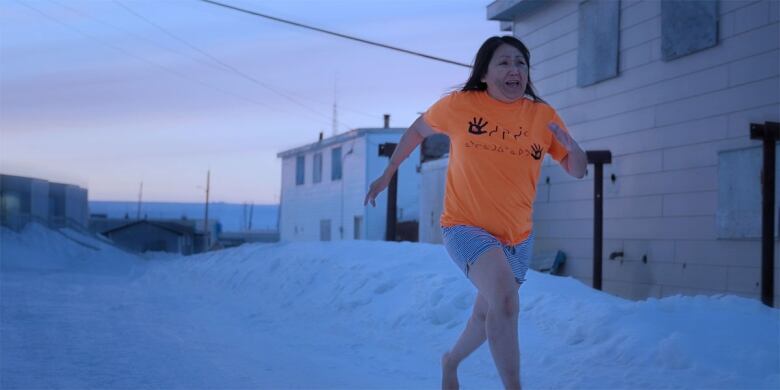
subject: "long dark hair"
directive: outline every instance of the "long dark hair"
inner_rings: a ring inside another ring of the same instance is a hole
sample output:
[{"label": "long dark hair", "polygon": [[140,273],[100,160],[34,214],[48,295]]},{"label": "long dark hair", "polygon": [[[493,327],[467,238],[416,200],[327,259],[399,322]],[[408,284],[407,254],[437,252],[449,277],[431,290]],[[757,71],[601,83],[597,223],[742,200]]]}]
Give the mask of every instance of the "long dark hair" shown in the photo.
[{"label": "long dark hair", "polygon": [[507,44],[518,49],[523,55],[528,66],[528,81],[524,93],[533,97],[534,101],[547,104],[547,102],[540,98],[535,92],[531,81],[530,68],[530,53],[527,47],[518,39],[512,36],[494,36],[487,39],[481,46],[476,54],[471,73],[468,79],[460,91],[487,91],[487,84],[481,81],[487,72],[490,61],[497,48],[503,44]]}]

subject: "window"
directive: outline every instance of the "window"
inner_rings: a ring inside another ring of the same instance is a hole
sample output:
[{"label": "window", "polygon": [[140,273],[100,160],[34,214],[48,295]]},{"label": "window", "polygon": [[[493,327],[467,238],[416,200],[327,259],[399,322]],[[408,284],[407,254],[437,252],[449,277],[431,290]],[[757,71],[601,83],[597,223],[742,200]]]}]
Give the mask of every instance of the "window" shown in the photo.
[{"label": "window", "polygon": [[301,155],[296,157],[296,185],[300,185],[304,184],[304,180],[305,160],[305,155]]},{"label": "window", "polygon": [[718,2],[714,1],[662,1],[661,6],[661,49],[663,61],[668,61],[715,46],[718,42]]},{"label": "window", "polygon": [[619,34],[620,2],[616,1],[588,0],[579,3],[578,42],[577,85],[582,88],[617,76],[618,72],[619,44]]},{"label": "window", "polygon": [[361,234],[363,218],[362,216],[355,216],[354,219],[354,239],[358,240],[361,239]]},{"label": "window", "polygon": [[313,183],[320,183],[322,180],[322,153],[315,153],[313,160]]},{"label": "window", "polygon": [[331,150],[332,154],[331,159],[331,180],[333,181],[342,179],[342,161],[341,157],[342,153],[342,148],[338,147]]},{"label": "window", "polygon": [[323,241],[330,241],[331,239],[331,221],[330,219],[320,220],[320,240]]},{"label": "window", "polygon": [[[762,191],[761,178],[763,167],[763,151],[761,146],[733,150],[719,151],[718,156],[718,188],[716,217],[717,239],[758,239],[762,237]],[[780,182],[780,160],[775,161],[775,179],[776,183]],[[775,237],[778,238],[778,210],[777,205],[774,213],[775,221]],[[775,191],[775,205],[780,204],[780,191]],[[780,145],[776,145],[776,153],[780,153]]]}]

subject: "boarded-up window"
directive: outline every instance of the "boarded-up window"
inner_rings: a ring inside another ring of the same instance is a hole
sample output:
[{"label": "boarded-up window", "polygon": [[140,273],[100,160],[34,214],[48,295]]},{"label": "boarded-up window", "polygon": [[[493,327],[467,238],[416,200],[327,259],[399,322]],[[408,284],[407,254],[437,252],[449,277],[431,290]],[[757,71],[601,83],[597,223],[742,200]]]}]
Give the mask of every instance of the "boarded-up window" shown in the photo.
[{"label": "boarded-up window", "polygon": [[323,241],[330,241],[331,239],[331,221],[330,219],[320,220],[320,240]]},{"label": "boarded-up window", "polygon": [[301,156],[297,156],[296,161],[296,185],[300,185],[304,184],[305,162],[305,157],[306,156],[302,155]]},{"label": "boarded-up window", "polygon": [[662,37],[661,48],[663,61],[668,61],[680,57],[717,45],[718,39],[718,1],[706,0],[702,1],[696,0],[664,0],[661,4],[661,33]]},{"label": "boarded-up window", "polygon": [[313,160],[313,183],[320,183],[322,180],[322,153],[315,153]]},{"label": "boarded-up window", "polygon": [[589,0],[579,3],[577,86],[582,87],[594,84],[617,76],[618,72],[620,2],[611,0]]},{"label": "boarded-up window", "polygon": [[331,150],[331,181],[340,180],[342,177],[342,157],[341,159],[342,152],[342,147],[338,147]]},{"label": "boarded-up window", "polygon": [[[720,152],[718,157],[718,206],[716,219],[718,239],[756,239],[761,238],[762,208],[762,194],[761,175],[763,164],[763,154],[762,147],[724,151]],[[775,238],[779,230],[777,226],[778,210],[780,203],[779,191],[775,191]],[[780,167],[776,160],[775,182],[780,184]],[[776,149],[776,155],[780,156],[780,149]]]}]

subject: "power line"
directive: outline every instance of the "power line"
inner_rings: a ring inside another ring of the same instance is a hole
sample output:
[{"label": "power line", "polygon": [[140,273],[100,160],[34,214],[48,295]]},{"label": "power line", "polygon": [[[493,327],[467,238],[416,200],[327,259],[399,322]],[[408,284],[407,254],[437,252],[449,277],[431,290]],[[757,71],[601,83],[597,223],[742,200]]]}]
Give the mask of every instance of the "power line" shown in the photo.
[{"label": "power line", "polygon": [[[101,20],[72,7],[61,3],[55,0],[48,0],[51,2],[82,16],[92,19],[101,24],[128,34],[170,52],[187,57],[210,67],[223,71],[232,72],[228,65],[214,59],[221,67],[200,59],[192,57],[175,49],[171,49],[166,45],[162,45],[152,40],[129,31],[112,24],[107,23]],[[122,52],[162,68],[188,80],[191,79],[171,69],[142,57],[134,55],[126,50],[85,33],[76,28],[67,25],[61,21],[55,20],[59,23],[74,30],[86,36]],[[219,91],[271,109],[276,109],[266,104],[251,98],[236,94],[229,91],[203,82],[199,80],[194,80],[198,83]],[[298,104],[321,117],[322,119],[310,116],[312,120],[320,121],[325,124],[324,120],[330,119],[327,115],[323,114],[300,103]],[[261,84],[258,80],[251,79],[251,81]],[[349,125],[342,122],[345,127],[351,128]],[[245,75],[239,75],[246,78],[252,78]],[[43,14],[51,19],[55,18]],[[35,10],[42,14],[44,13],[39,10]],[[263,85],[265,87],[271,89],[270,87]],[[33,8],[28,5],[24,4],[28,7]]]},{"label": "power line", "polygon": [[32,10],[46,18],[71,30],[90,39],[94,40],[104,45],[129,56],[146,63],[160,68],[183,79],[200,84],[209,88],[258,105],[267,108],[273,108],[263,103],[247,97],[240,95],[231,92],[187,76],[172,69],[143,57],[135,54],[101,39],[93,35],[86,33],[80,29],[66,23],[20,0],[16,1],[23,6]]},{"label": "power line", "polygon": [[201,1],[231,9],[241,12],[296,26],[351,40],[357,41],[363,43],[389,49],[434,60],[464,67],[471,68],[470,65],[425,54],[376,42],[339,33],[315,27],[292,21],[271,16],[229,5],[210,0],[201,0]]},{"label": "power line", "polygon": [[[288,94],[268,84],[257,79],[222,61],[214,56],[190,43],[184,39],[170,32],[166,29],[158,24],[153,22],[119,1],[116,0],[113,2],[120,6],[128,12],[138,18],[153,26],[175,40],[194,50],[216,63],[222,66],[223,70],[233,73],[260,86],[269,90],[272,92],[285,98],[291,102],[324,118],[329,119],[326,114],[320,112],[299,101]],[[351,126],[343,122],[338,122],[350,129]]]}]

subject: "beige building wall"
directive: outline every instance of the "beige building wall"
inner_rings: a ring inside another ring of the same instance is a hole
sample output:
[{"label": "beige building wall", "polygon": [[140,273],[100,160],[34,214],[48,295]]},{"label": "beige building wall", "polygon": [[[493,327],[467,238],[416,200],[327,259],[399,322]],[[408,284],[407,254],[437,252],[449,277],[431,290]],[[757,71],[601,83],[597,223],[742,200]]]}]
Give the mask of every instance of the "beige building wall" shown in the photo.
[{"label": "beige building wall", "polygon": [[[610,149],[614,159],[605,169],[603,290],[627,298],[640,299],[678,294],[734,294],[760,300],[761,254],[759,237],[728,238],[717,228],[719,193],[728,185],[718,164],[722,152],[760,146],[762,142],[749,139],[749,124],[780,120],[778,62],[780,1],[720,1],[717,45],[667,62],[661,59],[661,1],[620,1],[619,71],[617,77],[584,87],[577,87],[578,45],[578,1],[555,1],[513,17],[512,33],[526,44],[531,52],[531,77],[540,95],[556,109],[584,150]],[[582,181],[570,178],[548,158],[541,175],[535,207],[536,253],[560,249],[568,254],[564,273],[592,286],[593,188],[593,167]],[[779,302],[780,268],[775,254],[775,306]],[[759,171],[753,170],[741,174],[756,176],[757,187]],[[609,259],[611,253],[623,252],[623,256]]]}]

